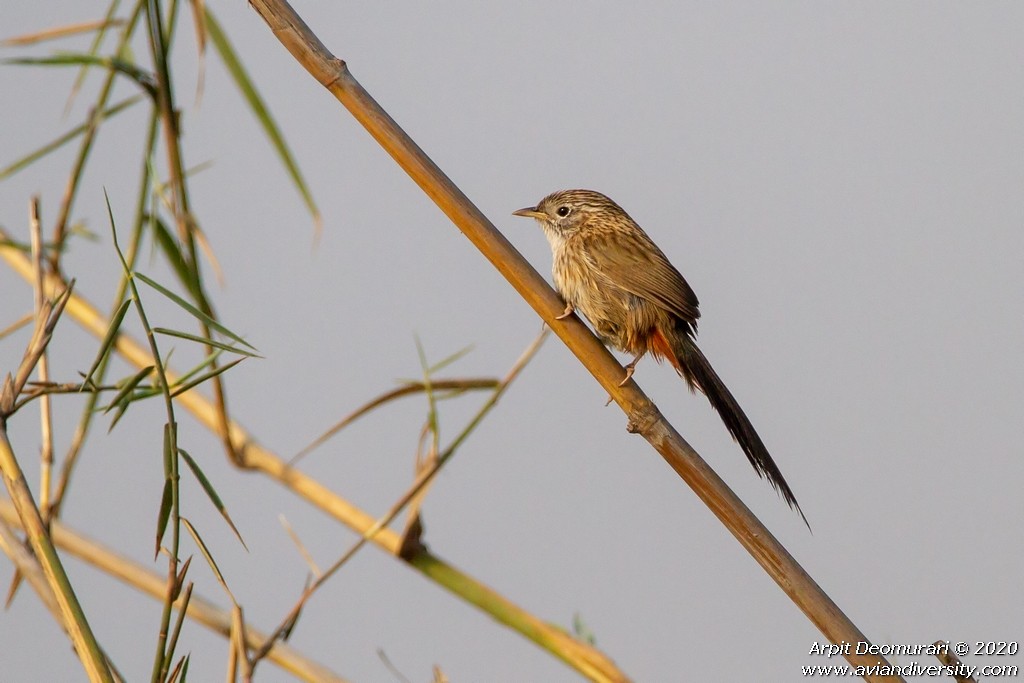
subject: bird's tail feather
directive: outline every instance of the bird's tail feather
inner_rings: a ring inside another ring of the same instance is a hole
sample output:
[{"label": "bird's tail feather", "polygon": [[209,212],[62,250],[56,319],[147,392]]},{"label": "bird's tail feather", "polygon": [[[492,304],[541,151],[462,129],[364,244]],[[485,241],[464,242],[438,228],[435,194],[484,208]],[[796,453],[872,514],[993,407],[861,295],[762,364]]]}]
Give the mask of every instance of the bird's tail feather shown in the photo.
[{"label": "bird's tail feather", "polygon": [[766,479],[792,509],[798,512],[810,530],[808,522],[787,482],[751,423],[739,405],[690,336],[683,330],[674,330],[668,335],[663,335],[660,330],[655,335],[652,351],[657,355],[666,357],[691,388],[701,390],[718,413],[730,433],[740,446],[758,475]]}]

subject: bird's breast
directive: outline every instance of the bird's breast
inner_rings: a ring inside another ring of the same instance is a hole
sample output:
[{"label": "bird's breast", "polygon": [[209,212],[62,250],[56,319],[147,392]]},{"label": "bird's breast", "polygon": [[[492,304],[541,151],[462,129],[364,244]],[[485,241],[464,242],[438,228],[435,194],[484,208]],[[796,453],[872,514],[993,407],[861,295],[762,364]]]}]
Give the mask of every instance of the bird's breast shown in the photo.
[{"label": "bird's breast", "polygon": [[628,324],[635,316],[635,308],[642,303],[610,281],[590,259],[584,250],[570,240],[551,240],[553,255],[553,281],[562,298],[587,319],[599,337],[607,344],[623,350],[632,350],[633,344]]}]

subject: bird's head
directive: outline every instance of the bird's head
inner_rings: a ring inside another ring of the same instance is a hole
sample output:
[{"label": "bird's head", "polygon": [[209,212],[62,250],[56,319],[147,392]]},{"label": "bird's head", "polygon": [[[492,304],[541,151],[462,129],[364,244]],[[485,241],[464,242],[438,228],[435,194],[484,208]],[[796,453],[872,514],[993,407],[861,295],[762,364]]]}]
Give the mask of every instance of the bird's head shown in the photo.
[{"label": "bird's head", "polygon": [[528,207],[514,211],[513,215],[537,219],[549,236],[565,238],[584,229],[596,219],[603,218],[607,220],[620,219],[627,214],[613,201],[599,192],[589,190],[576,189],[553,192],[544,198],[534,207]]}]

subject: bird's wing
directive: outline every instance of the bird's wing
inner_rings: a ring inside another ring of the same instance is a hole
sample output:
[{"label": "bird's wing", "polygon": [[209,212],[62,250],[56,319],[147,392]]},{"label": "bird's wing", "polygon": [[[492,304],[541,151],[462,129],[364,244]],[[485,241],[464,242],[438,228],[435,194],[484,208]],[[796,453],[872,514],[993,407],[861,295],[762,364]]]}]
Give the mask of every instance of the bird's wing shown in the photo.
[{"label": "bird's wing", "polygon": [[586,251],[597,271],[606,277],[610,285],[615,286],[664,308],[694,326],[700,315],[697,297],[684,278],[646,234],[638,230],[626,233],[618,232],[598,236],[594,235],[586,241]]}]

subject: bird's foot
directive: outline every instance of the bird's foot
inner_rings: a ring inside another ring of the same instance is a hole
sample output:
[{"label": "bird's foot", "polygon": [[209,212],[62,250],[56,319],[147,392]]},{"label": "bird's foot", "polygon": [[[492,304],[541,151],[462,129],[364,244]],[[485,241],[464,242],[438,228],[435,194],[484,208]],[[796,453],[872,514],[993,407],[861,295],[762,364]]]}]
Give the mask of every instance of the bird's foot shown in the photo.
[{"label": "bird's foot", "polygon": [[573,304],[567,304],[562,314],[555,317],[556,320],[560,320],[565,319],[572,315],[575,310]]},{"label": "bird's foot", "polygon": [[631,362],[625,366],[625,376],[619,384],[620,387],[623,386],[630,381],[634,373],[636,363],[640,359],[638,357]]}]

